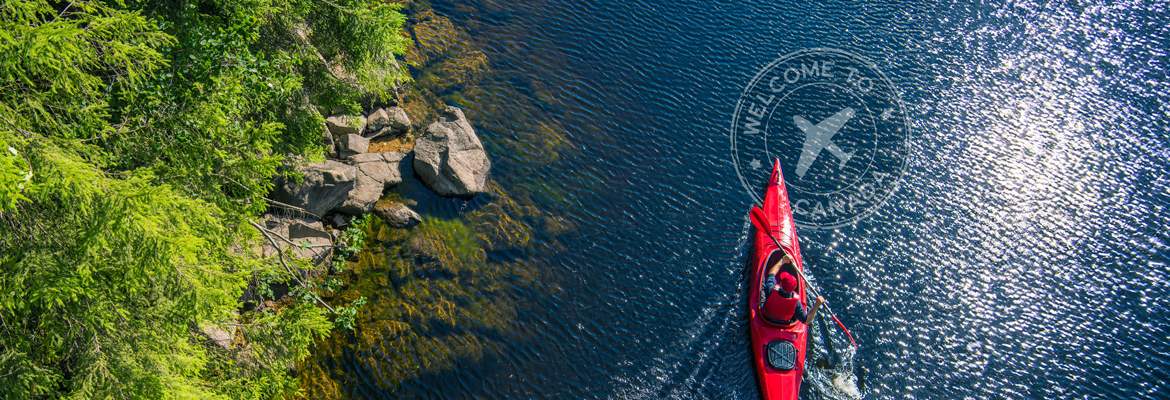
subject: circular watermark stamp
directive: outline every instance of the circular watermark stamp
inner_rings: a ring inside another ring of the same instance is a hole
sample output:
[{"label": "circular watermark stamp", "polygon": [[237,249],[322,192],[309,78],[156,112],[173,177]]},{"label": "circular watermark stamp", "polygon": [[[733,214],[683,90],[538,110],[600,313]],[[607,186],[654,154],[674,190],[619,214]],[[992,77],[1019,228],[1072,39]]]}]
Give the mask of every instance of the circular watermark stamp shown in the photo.
[{"label": "circular watermark stamp", "polygon": [[796,224],[802,228],[831,229],[849,225],[870,215],[884,204],[900,183],[908,159],[910,124],[897,88],[873,62],[861,56],[837,49],[813,48],[790,53],[768,64],[753,77],[739,98],[730,127],[732,159],[741,183],[756,203],[762,203],[761,189],[771,173],[773,160],[779,159]]}]

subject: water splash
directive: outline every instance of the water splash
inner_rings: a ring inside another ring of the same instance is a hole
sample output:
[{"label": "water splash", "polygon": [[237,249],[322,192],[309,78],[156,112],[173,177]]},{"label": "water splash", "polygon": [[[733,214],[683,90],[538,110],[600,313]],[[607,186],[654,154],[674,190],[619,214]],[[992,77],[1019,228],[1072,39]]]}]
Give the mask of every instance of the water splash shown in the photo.
[{"label": "water splash", "polygon": [[854,357],[856,353],[856,348],[850,346],[840,352],[839,357],[839,362],[835,364],[822,364],[806,366],[806,374],[804,384],[808,385],[813,399],[853,400],[864,398],[858,376],[854,372]]}]

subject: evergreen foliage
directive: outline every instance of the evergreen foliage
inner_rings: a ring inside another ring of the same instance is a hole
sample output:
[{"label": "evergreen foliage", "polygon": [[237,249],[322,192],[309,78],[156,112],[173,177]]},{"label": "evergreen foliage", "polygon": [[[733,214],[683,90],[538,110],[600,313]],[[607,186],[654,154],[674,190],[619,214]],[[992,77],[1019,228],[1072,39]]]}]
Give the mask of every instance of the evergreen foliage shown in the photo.
[{"label": "evergreen foliage", "polygon": [[[400,33],[403,18],[395,6],[367,0],[326,0],[84,1],[4,0],[0,16],[0,398],[279,398],[298,390],[287,367],[307,354],[307,345],[337,325],[352,324],[352,310],[343,310],[333,323],[328,312],[314,305],[317,290],[336,288],[334,284],[301,288],[301,301],[287,302],[274,311],[234,315],[248,282],[290,281],[295,277],[282,260],[262,259],[252,251],[263,237],[249,222],[268,207],[263,197],[288,159],[321,159],[322,119],[314,107],[356,106],[357,97],[367,92],[384,97],[409,77],[395,59],[408,42]],[[239,329],[232,351],[208,346],[195,329],[202,324]]]}]

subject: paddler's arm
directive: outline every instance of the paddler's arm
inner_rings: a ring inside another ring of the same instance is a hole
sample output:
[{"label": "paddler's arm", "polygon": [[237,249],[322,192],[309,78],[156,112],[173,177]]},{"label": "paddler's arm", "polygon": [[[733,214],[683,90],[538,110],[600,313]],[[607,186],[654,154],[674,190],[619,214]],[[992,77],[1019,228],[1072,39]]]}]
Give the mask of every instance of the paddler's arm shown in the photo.
[{"label": "paddler's arm", "polygon": [[772,293],[774,287],[777,286],[777,280],[776,275],[782,263],[787,257],[787,255],[766,271],[764,284],[763,282],[764,293],[760,304],[762,305]]},{"label": "paddler's arm", "polygon": [[818,296],[805,321],[806,325],[810,324],[815,319],[817,312],[825,300],[822,297]]},{"label": "paddler's arm", "polygon": [[774,277],[779,271],[780,267],[787,258],[785,255],[781,260],[778,261],[768,269],[765,276],[768,277]]},{"label": "paddler's arm", "polygon": [[784,256],[768,269],[766,276],[774,277],[778,273],[781,266],[783,264],[786,262],[792,262],[791,258],[786,254]]},{"label": "paddler's arm", "polygon": [[765,290],[765,300],[766,297],[777,283],[776,275],[784,262],[789,259],[786,254],[783,258],[773,265],[766,271],[765,278],[764,286]]}]

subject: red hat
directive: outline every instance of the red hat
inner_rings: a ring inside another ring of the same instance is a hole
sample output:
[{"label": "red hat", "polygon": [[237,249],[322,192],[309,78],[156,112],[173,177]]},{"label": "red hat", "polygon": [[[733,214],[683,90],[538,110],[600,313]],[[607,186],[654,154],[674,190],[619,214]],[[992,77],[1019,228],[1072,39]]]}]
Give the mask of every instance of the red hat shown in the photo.
[{"label": "red hat", "polygon": [[787,272],[782,272],[778,278],[780,283],[781,289],[787,292],[792,292],[796,290],[798,283],[795,277]]}]

